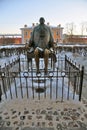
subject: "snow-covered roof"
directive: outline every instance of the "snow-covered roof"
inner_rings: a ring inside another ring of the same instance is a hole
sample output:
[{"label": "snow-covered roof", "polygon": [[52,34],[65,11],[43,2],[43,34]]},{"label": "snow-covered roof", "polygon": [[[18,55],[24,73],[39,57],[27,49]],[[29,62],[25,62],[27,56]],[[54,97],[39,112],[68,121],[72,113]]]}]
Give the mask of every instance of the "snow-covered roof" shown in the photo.
[{"label": "snow-covered roof", "polygon": [[20,45],[12,45],[0,46],[0,49],[9,48],[9,49],[12,48],[24,47],[26,45],[22,44]]},{"label": "snow-covered roof", "polygon": [[[12,45],[0,46],[0,49],[7,49],[5,48],[9,49],[12,48],[25,47],[25,44],[22,44],[18,45]],[[57,47],[87,47],[87,45],[79,45],[81,44],[71,45],[59,44],[57,44]]]},{"label": "snow-covered roof", "polygon": [[87,45],[83,45],[85,44],[81,45],[79,44],[71,45],[59,44],[56,45],[59,47],[87,47]]}]

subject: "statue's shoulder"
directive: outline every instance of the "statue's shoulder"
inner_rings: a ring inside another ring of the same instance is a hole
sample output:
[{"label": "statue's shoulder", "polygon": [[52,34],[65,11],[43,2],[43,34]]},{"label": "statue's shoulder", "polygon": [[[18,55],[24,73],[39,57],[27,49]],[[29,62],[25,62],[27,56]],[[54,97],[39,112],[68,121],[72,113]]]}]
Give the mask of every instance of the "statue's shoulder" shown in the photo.
[{"label": "statue's shoulder", "polygon": [[35,31],[39,29],[39,25],[38,25],[34,27],[33,31]]},{"label": "statue's shoulder", "polygon": [[46,25],[45,24],[45,28],[50,31],[51,31],[51,30],[50,26]]}]

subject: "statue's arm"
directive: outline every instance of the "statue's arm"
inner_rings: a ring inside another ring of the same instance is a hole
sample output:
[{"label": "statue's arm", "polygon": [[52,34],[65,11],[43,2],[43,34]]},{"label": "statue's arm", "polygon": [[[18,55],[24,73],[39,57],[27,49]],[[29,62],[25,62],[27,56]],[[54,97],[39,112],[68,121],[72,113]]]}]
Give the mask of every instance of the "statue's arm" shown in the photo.
[{"label": "statue's arm", "polygon": [[29,47],[33,47],[34,43],[34,31],[33,29],[29,42],[28,46],[29,44]]},{"label": "statue's arm", "polygon": [[49,46],[50,48],[54,48],[54,39],[52,33],[52,31],[49,27],[50,38],[49,42]]},{"label": "statue's arm", "polygon": [[34,30],[33,30],[30,38],[28,43],[25,44],[26,49],[29,49],[35,45],[33,45],[34,43]]}]

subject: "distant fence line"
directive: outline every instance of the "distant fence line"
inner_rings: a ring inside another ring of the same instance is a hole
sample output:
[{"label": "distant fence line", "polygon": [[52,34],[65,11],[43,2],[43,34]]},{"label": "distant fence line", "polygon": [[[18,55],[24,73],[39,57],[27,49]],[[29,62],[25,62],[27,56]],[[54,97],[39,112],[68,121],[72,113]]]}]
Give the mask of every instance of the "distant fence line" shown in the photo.
[{"label": "distant fence line", "polygon": [[[11,47],[12,46],[8,46],[6,49],[6,45],[4,48],[4,46],[0,48],[0,57],[7,56],[15,55],[16,54],[17,55],[22,53],[22,54],[26,53],[26,49],[24,44],[20,46],[19,44],[19,46],[15,45]],[[63,45],[56,45],[55,50],[56,54],[57,53],[60,51],[61,53],[62,49],[64,51],[69,51],[73,53],[77,53],[75,52],[80,53],[81,52],[82,54],[83,50],[86,54],[87,52],[87,45],[80,45],[82,46],[78,45],[79,46],[75,45],[65,45],[61,44]]]},{"label": "distant fence line", "polygon": [[69,51],[73,53],[84,53],[82,52],[87,53],[87,45],[82,46],[68,45],[60,45],[62,46],[57,46],[56,49],[56,53],[59,51]]},{"label": "distant fence line", "polygon": [[[41,74],[36,76],[36,68],[33,68],[29,62],[29,66],[28,67],[28,62],[26,58],[22,59],[20,57],[20,55],[19,55],[17,60],[16,60],[8,65],[4,65],[6,66],[0,69],[0,85],[2,89],[6,99],[8,98],[8,92],[9,94],[11,99],[20,97],[23,98],[24,98],[26,94],[27,99],[28,98],[33,97],[31,98],[36,99],[36,95],[39,100],[40,100],[42,95],[43,95],[43,98],[46,98],[48,93],[49,93],[49,98],[52,99],[58,99],[60,98],[62,102],[65,99],[69,100],[70,98],[75,99],[76,94],[79,96],[78,100],[81,101],[81,98],[83,81],[84,67],[77,66],[77,64],[72,61],[71,61],[66,55],[64,59],[59,59],[61,58],[57,57],[57,67],[53,70],[48,68],[49,73],[48,76],[45,76],[44,73],[44,68],[42,68],[41,73]],[[16,66],[17,64],[18,70],[16,71],[12,69],[11,71],[12,66],[14,68],[15,64]],[[67,86],[65,89],[65,82],[67,78]],[[71,91],[72,89],[72,96],[70,95]],[[65,90],[66,88],[66,92],[65,94]],[[9,91],[9,92],[6,91],[10,90]]]}]

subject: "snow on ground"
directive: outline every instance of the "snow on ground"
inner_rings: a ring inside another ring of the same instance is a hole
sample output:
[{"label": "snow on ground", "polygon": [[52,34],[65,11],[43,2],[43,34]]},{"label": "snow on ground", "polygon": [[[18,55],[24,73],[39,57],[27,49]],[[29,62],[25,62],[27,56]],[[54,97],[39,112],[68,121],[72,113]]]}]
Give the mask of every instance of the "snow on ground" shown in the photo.
[{"label": "snow on ground", "polygon": [[26,46],[22,44],[20,45],[10,45],[0,46],[0,49],[6,49],[4,48],[8,49],[21,47],[22,47]]},{"label": "snow on ground", "polygon": [[80,66],[84,66],[84,73],[83,86],[82,94],[87,100],[87,92],[86,94],[87,90],[87,55],[84,56],[83,53],[85,52],[81,53],[75,53],[62,51],[62,52],[58,54],[63,57],[66,55],[79,65],[80,63]]},{"label": "snow on ground", "polygon": [[13,59],[13,61],[19,56],[15,55],[14,56],[8,57],[6,57],[0,58],[0,66],[3,67],[5,66],[5,62],[7,64],[9,64],[9,61],[11,63]]}]

